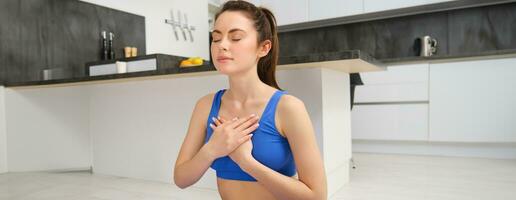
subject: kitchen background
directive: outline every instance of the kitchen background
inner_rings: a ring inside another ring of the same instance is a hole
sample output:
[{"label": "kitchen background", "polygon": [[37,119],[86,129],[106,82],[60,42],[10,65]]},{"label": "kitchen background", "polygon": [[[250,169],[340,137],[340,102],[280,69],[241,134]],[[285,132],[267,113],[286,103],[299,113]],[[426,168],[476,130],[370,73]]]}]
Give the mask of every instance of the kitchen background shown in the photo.
[{"label": "kitchen background", "polygon": [[[257,0],[250,2],[272,9],[278,20],[281,58],[353,50],[371,57],[374,64],[386,68],[382,71],[359,73],[364,84],[356,86],[353,109],[350,116],[351,148],[353,160],[348,183],[338,192],[332,190],[333,198],[418,198],[424,193],[428,199],[444,199],[434,193],[447,193],[449,199],[485,199],[489,197],[508,199],[516,196],[509,188],[515,187],[516,147],[516,67],[516,1],[376,0],[281,0]],[[8,0],[0,2],[0,178],[0,190],[8,183],[7,176],[19,173],[58,171],[91,171],[95,174],[171,183],[173,165],[186,131],[192,109],[199,97],[227,86],[225,77],[215,73],[209,63],[209,33],[212,27],[213,15],[224,1],[210,0],[181,1],[177,0],[121,1],[111,0],[62,1],[26,0]],[[205,66],[187,69],[192,75],[178,78],[168,76],[181,69],[157,69],[156,73],[142,72],[88,77],[86,62],[100,65],[109,63],[100,59],[100,34],[102,30],[115,32],[116,57],[123,60],[123,46],[136,46],[139,51],[138,55],[163,54],[184,57],[199,56],[205,60]],[[322,101],[309,92],[318,90],[318,84],[302,85],[316,82],[312,74],[324,75],[324,71],[277,71],[280,85],[306,102],[316,132],[323,132]],[[437,40],[437,51],[430,57],[421,57],[418,38],[426,35]],[[164,21],[187,15],[192,36],[178,28],[175,36],[174,27]],[[210,169],[194,187],[215,191],[215,174]],[[57,79],[43,79],[43,70],[55,70]],[[20,197],[26,190],[21,189],[1,198]],[[383,196],[371,196],[371,192],[383,192]],[[319,138],[319,145],[325,150],[323,139]],[[335,152],[329,158],[338,158],[340,152]],[[437,188],[430,179],[443,184]],[[408,188],[415,192],[400,192]],[[429,168],[442,170],[435,173]],[[438,177],[451,177],[445,181]],[[349,90],[342,90],[348,96]]]}]

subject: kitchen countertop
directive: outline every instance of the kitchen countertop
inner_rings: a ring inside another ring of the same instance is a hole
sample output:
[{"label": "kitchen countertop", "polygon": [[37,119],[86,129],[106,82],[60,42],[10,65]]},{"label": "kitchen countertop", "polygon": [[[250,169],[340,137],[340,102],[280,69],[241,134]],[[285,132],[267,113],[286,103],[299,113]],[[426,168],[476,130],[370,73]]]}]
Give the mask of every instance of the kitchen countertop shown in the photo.
[{"label": "kitchen countertop", "polygon": [[[329,68],[350,73],[359,72],[384,70],[382,64],[365,52],[358,50],[346,50],[348,51],[329,52],[283,57],[278,57],[278,63],[277,70],[285,70],[297,68],[307,68],[316,67]],[[193,67],[163,67],[156,70],[115,74],[92,76],[76,77],[48,80],[25,81],[17,82],[10,82],[3,84],[7,87],[47,87],[51,85],[61,86],[64,85],[74,85],[90,83],[97,83],[119,81],[128,81],[138,79],[151,79],[167,77],[205,75],[218,74],[215,67],[211,63],[205,61],[204,65]]]}]

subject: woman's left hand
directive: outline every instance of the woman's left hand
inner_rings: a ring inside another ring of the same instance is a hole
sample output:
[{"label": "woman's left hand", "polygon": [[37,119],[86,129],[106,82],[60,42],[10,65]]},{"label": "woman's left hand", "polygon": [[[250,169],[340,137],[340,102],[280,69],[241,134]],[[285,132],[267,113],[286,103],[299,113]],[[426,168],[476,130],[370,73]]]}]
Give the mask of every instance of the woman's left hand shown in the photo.
[{"label": "woman's left hand", "polygon": [[[252,152],[253,146],[251,138],[236,148],[235,150],[228,155],[231,159],[239,165],[249,161],[250,159],[254,159],[252,156]],[[215,126],[217,126],[230,121],[228,121],[221,117],[218,118],[220,119],[215,118],[214,122]]]}]

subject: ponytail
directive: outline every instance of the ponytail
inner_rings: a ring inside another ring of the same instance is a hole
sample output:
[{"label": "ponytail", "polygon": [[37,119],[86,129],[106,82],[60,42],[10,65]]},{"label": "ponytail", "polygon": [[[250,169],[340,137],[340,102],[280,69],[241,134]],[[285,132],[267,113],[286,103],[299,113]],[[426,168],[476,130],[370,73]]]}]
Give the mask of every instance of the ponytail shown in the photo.
[{"label": "ponytail", "polygon": [[[267,55],[259,59],[258,64],[257,71],[258,69],[258,74],[261,80],[271,86],[281,90],[278,85],[275,77],[275,73],[278,60],[279,49],[279,45],[276,27],[276,21],[274,16],[270,10],[265,8],[260,8],[259,9],[263,14],[267,21],[264,25],[265,33],[262,37],[263,37],[262,41],[269,39],[271,42],[271,48]],[[267,38],[268,34],[272,37]]]}]

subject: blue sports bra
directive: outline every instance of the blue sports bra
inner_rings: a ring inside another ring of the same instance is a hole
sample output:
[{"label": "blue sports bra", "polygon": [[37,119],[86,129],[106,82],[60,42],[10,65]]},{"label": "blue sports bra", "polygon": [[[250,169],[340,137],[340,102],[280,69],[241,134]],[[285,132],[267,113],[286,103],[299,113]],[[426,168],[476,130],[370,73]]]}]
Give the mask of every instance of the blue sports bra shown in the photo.
[{"label": "blue sports bra", "polygon": [[[289,177],[295,175],[296,169],[292,153],[287,139],[280,134],[276,128],[275,123],[275,112],[279,99],[286,91],[277,90],[273,95],[267,104],[264,111],[260,117],[258,122],[260,125],[256,130],[252,132],[255,135],[251,138],[253,145],[252,156],[258,161],[264,165],[280,173]],[[225,179],[247,181],[257,181],[254,178],[245,172],[228,156],[224,156],[217,159],[212,163],[211,168],[215,170],[217,177]],[[221,98],[226,89],[222,89],[217,92],[214,97],[210,113],[208,118],[205,142],[206,144],[208,142],[213,132],[212,128],[208,125],[212,122],[211,117],[217,117],[220,109]]]}]

